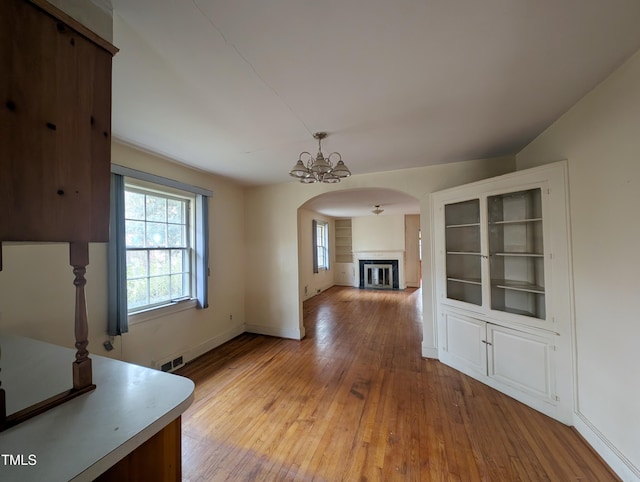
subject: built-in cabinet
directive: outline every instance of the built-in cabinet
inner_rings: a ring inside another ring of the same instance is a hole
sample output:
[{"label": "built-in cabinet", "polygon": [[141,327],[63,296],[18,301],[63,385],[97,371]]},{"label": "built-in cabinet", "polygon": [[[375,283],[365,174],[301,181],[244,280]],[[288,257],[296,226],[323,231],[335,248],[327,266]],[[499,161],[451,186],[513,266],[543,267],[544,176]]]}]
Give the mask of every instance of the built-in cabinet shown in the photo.
[{"label": "built-in cabinet", "polygon": [[510,395],[521,395],[534,408],[544,408],[544,404],[556,405],[554,374],[551,369],[554,365],[555,335],[547,334],[536,334],[488,322],[481,319],[444,309],[441,316],[442,347],[447,363],[480,379],[489,379],[492,385]]},{"label": "built-in cabinet", "polygon": [[440,360],[561,421],[569,422],[573,398],[571,341],[572,333],[571,289],[567,221],[566,184],[566,163],[559,162],[442,191],[432,195],[434,249],[435,253],[434,288],[436,292],[435,315],[438,326],[438,347]]}]

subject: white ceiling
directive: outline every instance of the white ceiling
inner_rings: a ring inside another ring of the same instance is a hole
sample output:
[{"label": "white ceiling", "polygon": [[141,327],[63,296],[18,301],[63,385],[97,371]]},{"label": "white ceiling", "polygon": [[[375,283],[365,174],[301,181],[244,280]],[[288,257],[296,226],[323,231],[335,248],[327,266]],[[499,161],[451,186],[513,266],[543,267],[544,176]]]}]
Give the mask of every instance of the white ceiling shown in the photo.
[{"label": "white ceiling", "polygon": [[303,207],[307,209],[338,218],[345,217],[370,216],[375,206],[379,205],[384,212],[379,215],[420,214],[419,200],[404,193],[395,190],[378,188],[359,188],[325,193],[306,202]]},{"label": "white ceiling", "polygon": [[315,152],[314,132],[325,131],[330,135],[323,143],[324,154],[338,150],[354,175],[516,153],[640,47],[640,1],[636,0],[234,0],[114,0],[114,44],[121,49],[114,59],[113,96],[113,137],[178,161],[250,185],[294,181],[287,175],[301,151]]}]

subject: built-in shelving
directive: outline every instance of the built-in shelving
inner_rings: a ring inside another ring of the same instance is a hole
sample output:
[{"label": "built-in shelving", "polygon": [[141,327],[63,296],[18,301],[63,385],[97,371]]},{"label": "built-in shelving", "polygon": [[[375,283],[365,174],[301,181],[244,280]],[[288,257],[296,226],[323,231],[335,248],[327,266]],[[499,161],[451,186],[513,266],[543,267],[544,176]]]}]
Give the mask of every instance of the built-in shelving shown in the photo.
[{"label": "built-in shelving", "polygon": [[448,298],[478,305],[482,304],[481,240],[480,209],[479,198],[445,205],[445,232],[447,291]]},{"label": "built-in shelving", "polygon": [[489,272],[491,287],[491,309],[541,319],[546,318],[545,300],[543,227],[542,204],[542,192],[540,188],[536,188],[486,197],[487,201],[490,263]]},{"label": "built-in shelving", "polygon": [[[545,301],[543,224],[542,205],[542,188],[536,188],[519,191],[509,192],[444,204],[444,236],[446,281],[446,298],[482,306],[484,302],[488,302],[492,310],[518,314],[544,320],[546,316]],[[486,275],[488,285],[486,289],[482,286]]]},{"label": "built-in shelving", "polygon": [[352,226],[350,217],[345,219],[335,219],[335,261],[338,263],[353,263],[352,240]]}]

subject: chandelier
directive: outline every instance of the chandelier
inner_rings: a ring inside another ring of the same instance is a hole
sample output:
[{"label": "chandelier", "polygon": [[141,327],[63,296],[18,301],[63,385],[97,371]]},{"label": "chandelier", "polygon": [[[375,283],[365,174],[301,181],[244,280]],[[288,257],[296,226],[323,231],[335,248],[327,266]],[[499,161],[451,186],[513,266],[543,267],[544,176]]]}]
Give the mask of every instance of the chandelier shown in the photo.
[{"label": "chandelier", "polygon": [[373,206],[375,209],[371,211],[373,213],[377,215],[382,214],[380,213],[384,212],[384,209],[381,209],[381,205],[377,204]]},{"label": "chandelier", "polygon": [[[307,151],[300,152],[299,159],[289,173],[292,177],[298,178],[301,183],[313,183],[317,182],[332,183],[340,182],[341,178],[350,176],[351,172],[341,159],[341,155],[337,152],[333,152],[325,158],[321,150],[321,141],[328,135],[324,132],[318,132],[312,135],[318,142],[318,152],[315,158]],[[338,157],[335,166],[330,160],[332,156]]]}]

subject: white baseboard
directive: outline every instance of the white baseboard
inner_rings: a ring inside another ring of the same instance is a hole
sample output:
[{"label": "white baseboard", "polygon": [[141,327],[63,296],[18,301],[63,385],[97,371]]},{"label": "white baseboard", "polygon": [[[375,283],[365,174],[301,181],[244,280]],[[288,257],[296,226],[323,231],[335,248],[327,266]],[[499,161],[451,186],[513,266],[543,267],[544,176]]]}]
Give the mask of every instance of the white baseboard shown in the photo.
[{"label": "white baseboard", "polygon": [[431,347],[429,347],[423,344],[422,347],[422,357],[425,358],[439,359],[438,351],[437,348]]},{"label": "white baseboard", "polygon": [[589,421],[582,413],[576,412],[574,418],[574,427],[622,480],[626,482],[640,482],[640,469],[629,460],[594,426]]},{"label": "white baseboard", "polygon": [[289,339],[300,340],[304,337],[304,333],[301,333],[299,327],[298,329],[294,329],[278,327],[260,325],[246,324],[245,327],[246,332]]}]

